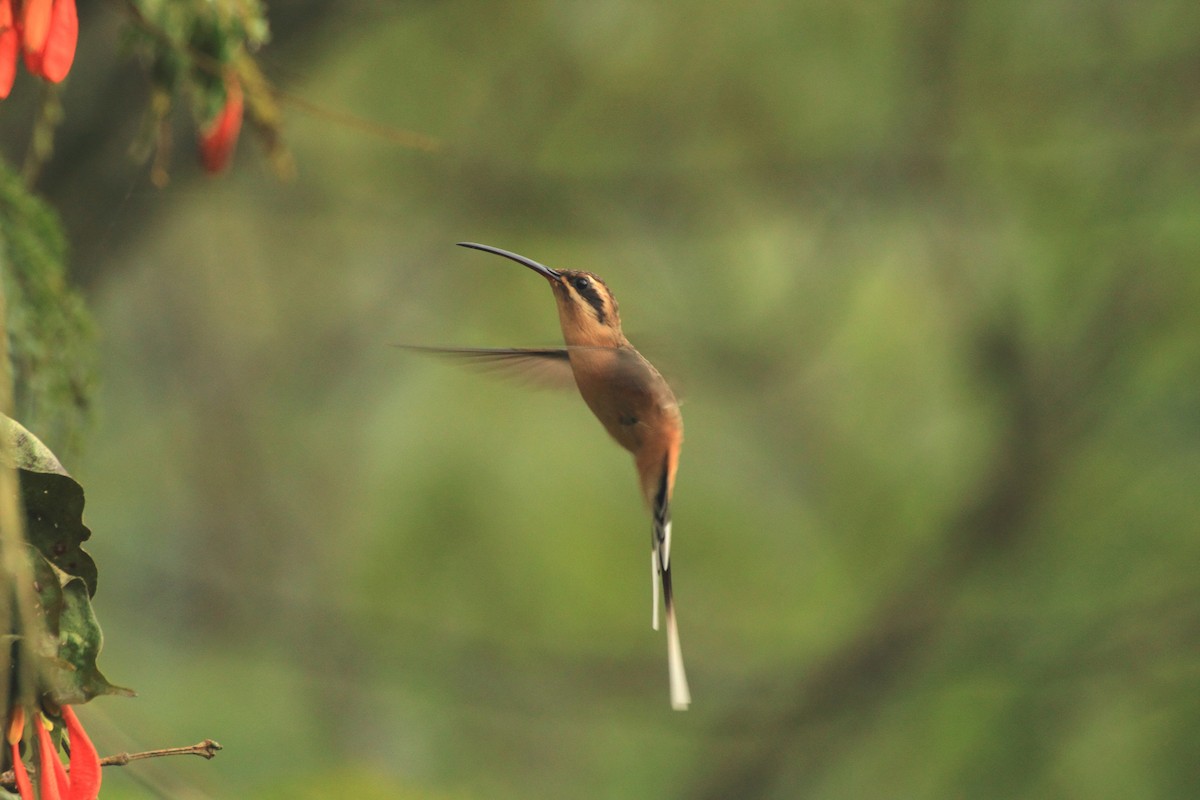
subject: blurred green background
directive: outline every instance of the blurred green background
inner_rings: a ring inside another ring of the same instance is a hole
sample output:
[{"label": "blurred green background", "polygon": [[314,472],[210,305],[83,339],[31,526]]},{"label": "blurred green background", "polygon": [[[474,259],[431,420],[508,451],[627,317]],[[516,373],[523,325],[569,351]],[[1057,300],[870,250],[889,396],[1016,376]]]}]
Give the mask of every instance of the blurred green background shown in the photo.
[{"label": "blurred green background", "polygon": [[[296,3],[270,4],[275,40],[259,57],[269,76],[303,102],[437,140],[431,153],[341,119],[285,105],[298,179],[279,183],[248,135],[228,176],[208,180],[191,164],[184,132],[169,188],[157,191],[125,156],[145,100],[140,72],[114,56],[121,16],[104,3],[85,11],[80,57],[62,98],[67,119],[39,188],[64,216],[73,252],[71,268],[97,319],[101,381],[92,431],[66,465],[85,486],[101,582],[95,605],[108,639],[100,666],[138,699],[102,698],[81,711],[102,753],[220,740],[217,760],[167,759],[105,772],[106,797],[611,798],[1194,798],[1200,783],[1200,4],[1177,2],[766,2]],[[627,334],[676,384],[688,429],[675,502],[675,561],[683,643],[695,704],[683,715],[668,707],[664,637],[649,630],[645,519],[631,465],[575,396],[533,392],[392,348],[391,342],[531,347],[560,341],[546,284],[514,264],[452,246],[464,238],[513,249],[550,265],[598,272],[618,295]]]}]

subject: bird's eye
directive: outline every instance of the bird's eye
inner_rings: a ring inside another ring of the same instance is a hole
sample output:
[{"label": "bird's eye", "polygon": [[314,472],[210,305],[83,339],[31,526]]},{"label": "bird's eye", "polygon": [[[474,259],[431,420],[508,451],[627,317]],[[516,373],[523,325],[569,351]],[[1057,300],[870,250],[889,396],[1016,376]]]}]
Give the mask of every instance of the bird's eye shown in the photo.
[{"label": "bird's eye", "polygon": [[590,285],[590,281],[585,277],[578,277],[572,282],[576,289],[582,291],[587,289]]}]

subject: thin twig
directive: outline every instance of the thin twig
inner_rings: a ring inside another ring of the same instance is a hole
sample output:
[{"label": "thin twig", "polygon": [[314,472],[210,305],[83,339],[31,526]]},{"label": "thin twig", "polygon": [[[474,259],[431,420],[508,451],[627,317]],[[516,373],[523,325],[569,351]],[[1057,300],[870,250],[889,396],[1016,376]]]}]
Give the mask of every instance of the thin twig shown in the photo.
[{"label": "thin twig", "polygon": [[168,748],[132,753],[121,753],[101,758],[101,766],[123,766],[135,760],[180,755],[196,755],[210,760],[216,756],[217,752],[223,749],[219,743],[211,739],[206,739],[201,742],[191,746]]},{"label": "thin twig", "polygon": [[[223,749],[219,743],[211,739],[206,739],[196,744],[189,746],[158,749],[134,753],[121,753],[108,756],[100,760],[101,766],[124,766],[134,761],[145,759],[181,755],[194,755],[210,760],[216,756],[217,752]],[[0,774],[0,786],[9,789],[15,789],[15,778],[14,773],[11,769]]]},{"label": "thin twig", "polygon": [[271,86],[276,98],[284,104],[317,119],[321,119],[370,135],[406,148],[431,153],[441,151],[443,144],[438,138],[418,132],[380,123],[352,113],[315,103],[300,96]]}]

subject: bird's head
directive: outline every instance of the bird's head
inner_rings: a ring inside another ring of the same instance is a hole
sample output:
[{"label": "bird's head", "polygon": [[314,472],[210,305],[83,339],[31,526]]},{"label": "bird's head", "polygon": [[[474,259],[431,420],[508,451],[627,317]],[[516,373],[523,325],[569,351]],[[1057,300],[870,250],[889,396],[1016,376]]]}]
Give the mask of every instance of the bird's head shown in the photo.
[{"label": "bird's head", "polygon": [[529,268],[546,278],[552,286],[559,312],[561,326],[566,344],[574,346],[614,347],[624,343],[617,302],[604,281],[592,273],[574,270],[555,270],[518,254],[491,246],[461,241],[462,246],[502,256]]}]

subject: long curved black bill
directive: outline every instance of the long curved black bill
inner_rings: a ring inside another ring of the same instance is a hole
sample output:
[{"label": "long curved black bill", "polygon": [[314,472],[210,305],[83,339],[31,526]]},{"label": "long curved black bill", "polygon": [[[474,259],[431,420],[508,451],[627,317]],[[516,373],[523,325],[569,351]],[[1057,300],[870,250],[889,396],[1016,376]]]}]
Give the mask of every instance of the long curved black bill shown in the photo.
[{"label": "long curved black bill", "polygon": [[492,246],[470,242],[458,242],[458,246],[474,249],[498,255],[514,261],[527,267],[550,279],[558,279],[561,273],[516,253]]}]

